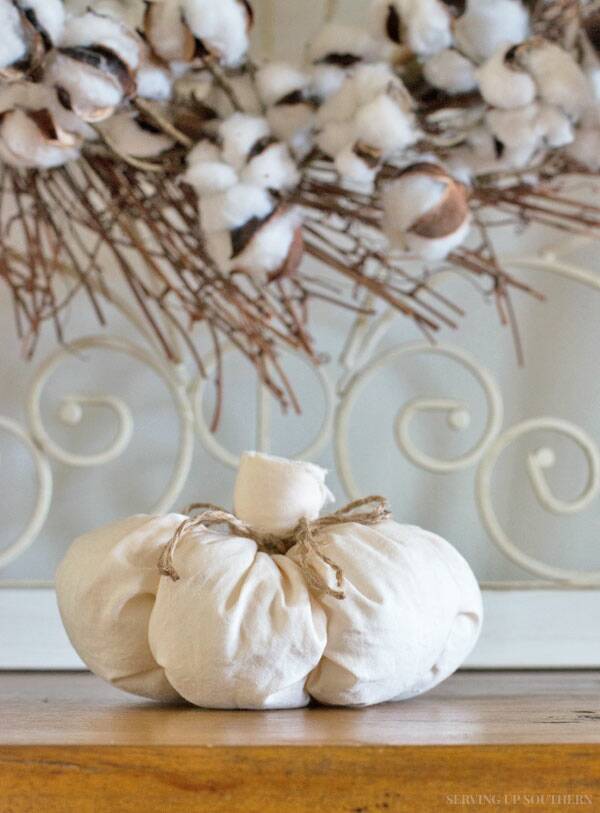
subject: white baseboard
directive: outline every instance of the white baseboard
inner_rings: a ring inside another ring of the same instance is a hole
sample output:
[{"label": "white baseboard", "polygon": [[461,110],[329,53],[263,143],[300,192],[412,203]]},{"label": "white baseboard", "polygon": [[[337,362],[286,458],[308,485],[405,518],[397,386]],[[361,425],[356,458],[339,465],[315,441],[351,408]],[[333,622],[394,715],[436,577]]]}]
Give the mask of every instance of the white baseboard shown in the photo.
[{"label": "white baseboard", "polygon": [[[484,590],[485,619],[482,637],[466,665],[471,668],[600,668],[600,591],[596,590]],[[0,670],[75,670],[85,668],[72,648],[62,626],[56,603],[55,592],[50,588],[34,588],[22,589],[0,588]]]}]

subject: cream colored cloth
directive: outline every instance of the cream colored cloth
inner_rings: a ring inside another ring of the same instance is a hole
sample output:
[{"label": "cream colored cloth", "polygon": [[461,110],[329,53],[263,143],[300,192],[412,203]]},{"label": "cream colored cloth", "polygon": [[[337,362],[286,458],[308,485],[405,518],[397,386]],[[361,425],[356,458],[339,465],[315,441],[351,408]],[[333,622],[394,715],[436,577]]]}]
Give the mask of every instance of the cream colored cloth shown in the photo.
[{"label": "cream colored cloth", "polygon": [[123,690],[160,701],[171,701],[179,698],[152,654],[148,640],[148,628],[160,579],[157,562],[162,550],[185,517],[176,513],[162,517],[136,516],[112,524],[82,536],[73,543],[56,574],[56,590],[62,619],[71,642],[84,662],[93,672]]},{"label": "cream colored cloth", "polygon": [[[291,708],[305,705],[311,696],[326,704],[358,706],[418,696],[449,676],[465,659],[478,639],[482,618],[481,594],[469,566],[450,544],[427,531],[388,520],[370,528],[353,522],[325,529],[319,537],[323,553],[344,571],[344,599],[312,594],[305,583],[297,547],[276,556],[259,551],[254,541],[199,526],[187,532],[175,550],[173,563],[180,580],[159,576],[156,565],[161,551],[183,517],[172,515],[162,518],[137,517],[86,536],[75,542],[59,572],[57,586],[62,616],[73,644],[93,671],[126,690],[161,699],[181,696],[195,705],[216,708]],[[330,495],[325,485],[325,471],[317,466],[251,453],[243,456],[235,492],[235,506],[238,517],[266,534],[289,532],[301,518],[315,519]],[[330,582],[334,578],[328,566],[315,556],[315,563]]]}]

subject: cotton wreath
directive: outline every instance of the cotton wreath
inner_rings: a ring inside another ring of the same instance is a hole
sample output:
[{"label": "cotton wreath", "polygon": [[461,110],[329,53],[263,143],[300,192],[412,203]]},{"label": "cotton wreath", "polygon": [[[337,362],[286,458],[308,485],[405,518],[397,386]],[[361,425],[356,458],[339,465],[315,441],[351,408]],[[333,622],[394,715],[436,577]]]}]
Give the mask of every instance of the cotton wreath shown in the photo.
[{"label": "cotton wreath", "polygon": [[[575,15],[573,0],[549,0],[534,4],[520,0],[375,0],[368,6],[364,25],[325,24],[307,44],[300,64],[249,57],[250,33],[255,17],[249,0],[0,0],[0,161],[11,170],[43,173],[82,161],[93,174],[109,152],[118,175],[101,175],[100,183],[113,195],[113,185],[127,179],[130,200],[162,174],[175,183],[194,214],[182,210],[189,238],[196,241],[202,284],[167,287],[193,321],[205,318],[237,342],[240,329],[243,349],[255,363],[265,351],[264,334],[248,339],[255,318],[228,316],[248,298],[248,289],[223,285],[223,280],[246,280],[255,288],[295,277],[305,251],[414,317],[422,328],[434,330],[436,320],[415,306],[406,307],[371,264],[374,258],[394,275],[405,253],[429,265],[449,260],[471,272],[492,275],[497,292],[514,283],[486,253],[462,255],[475,229],[482,232],[481,207],[492,206],[527,223],[551,217],[529,198],[537,193],[547,203],[546,180],[600,171],[600,19],[592,4],[583,3],[585,14]],[[277,288],[287,340],[306,348],[311,340],[302,330],[294,301],[304,304],[307,286],[299,282],[290,300]],[[188,265],[189,251],[175,253],[154,233],[171,267]],[[229,297],[216,316],[207,316],[206,285],[214,295]],[[32,331],[59,306],[52,303],[30,319]],[[579,229],[572,212],[561,211],[559,228]],[[155,219],[146,204],[135,203],[139,216],[151,227]],[[104,213],[79,218],[102,232]],[[152,296],[144,282],[133,282],[137,299]],[[155,300],[161,310],[169,306],[169,298],[158,293]],[[85,211],[90,197],[82,187],[78,203]],[[154,266],[138,242],[133,246],[147,265]],[[323,228],[335,237],[323,249]],[[354,249],[343,247],[345,236],[356,241]],[[176,201],[175,187],[168,186],[168,200]],[[14,290],[19,273],[6,277]]]},{"label": "cotton wreath", "polygon": [[[531,34],[527,9],[520,0],[469,0],[465,5],[437,0],[375,0],[367,29],[335,25],[323,27],[308,48],[308,64],[265,63],[256,74],[256,93],[263,116],[240,110],[221,117],[217,104],[209,105],[212,120],[187,156],[188,169],[181,177],[198,192],[200,224],[207,234],[210,254],[223,272],[244,271],[265,281],[285,272],[300,222],[300,213],[284,200],[301,182],[301,160],[316,147],[332,159],[342,181],[372,189],[385,162],[398,163],[402,176],[380,185],[386,233],[393,243],[427,259],[441,259],[467,237],[470,218],[466,203],[468,182],[477,173],[526,167],[542,152],[574,143],[595,144],[594,85],[589,73],[599,72],[596,64],[586,73],[572,55],[556,44]],[[100,136],[125,155],[141,158],[156,156],[174,146],[168,134],[150,131],[132,107],[134,98],[168,101],[177,82],[207,57],[225,67],[240,66],[245,59],[253,13],[247,0],[157,0],[153,2],[108,0],[0,0],[0,17],[5,33],[0,49],[0,71],[5,83],[0,94],[0,156],[9,165],[45,168],[75,160],[84,141]],[[409,49],[422,65],[424,78],[433,88],[451,95],[479,91],[487,107],[479,123],[451,156],[446,169],[438,162],[414,162],[414,151],[425,138],[414,112],[416,103],[394,67],[400,49]],[[219,88],[204,85],[205,98],[218,96]],[[592,147],[583,152],[596,162]]]}]

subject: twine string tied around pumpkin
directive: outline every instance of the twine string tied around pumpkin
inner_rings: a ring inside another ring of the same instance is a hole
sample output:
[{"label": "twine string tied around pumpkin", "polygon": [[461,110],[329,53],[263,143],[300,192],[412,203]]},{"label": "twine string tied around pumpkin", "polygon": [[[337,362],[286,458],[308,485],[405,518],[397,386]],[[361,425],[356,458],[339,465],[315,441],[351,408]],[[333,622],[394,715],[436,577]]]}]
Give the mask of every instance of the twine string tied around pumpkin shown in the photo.
[{"label": "twine string tied around pumpkin", "polygon": [[[224,525],[234,535],[253,540],[261,551],[270,554],[284,554],[293,547],[297,545],[297,561],[309,588],[319,594],[325,594],[340,600],[346,597],[343,589],[344,571],[322,551],[323,531],[348,523],[353,523],[365,526],[372,526],[392,517],[386,498],[378,496],[371,496],[351,502],[334,513],[312,520],[301,518],[292,531],[284,534],[262,533],[221,507],[208,503],[197,503],[189,507],[186,513],[200,512],[189,517],[180,524],[163,551],[158,564],[159,572],[177,582],[180,577],[174,565],[174,553],[180,542],[187,533],[197,528],[210,528]],[[314,561],[319,559],[335,576],[336,589],[331,587],[326,577]]]}]

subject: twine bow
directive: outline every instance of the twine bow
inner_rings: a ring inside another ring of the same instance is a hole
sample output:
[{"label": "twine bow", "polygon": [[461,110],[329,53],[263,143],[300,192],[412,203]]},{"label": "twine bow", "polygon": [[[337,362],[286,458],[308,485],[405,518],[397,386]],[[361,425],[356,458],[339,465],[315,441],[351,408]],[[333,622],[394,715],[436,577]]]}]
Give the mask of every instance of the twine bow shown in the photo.
[{"label": "twine bow", "polygon": [[[332,514],[310,521],[302,517],[291,532],[281,535],[259,532],[228,511],[212,504],[200,503],[190,506],[187,513],[201,511],[198,515],[185,520],[179,525],[170,541],[165,547],[158,563],[159,572],[177,582],[180,578],[174,566],[174,552],[182,538],[190,531],[199,527],[209,528],[224,525],[235,535],[253,540],[261,551],[270,554],[284,554],[294,546],[298,546],[298,562],[308,586],[317,593],[323,593],[339,600],[346,598],[343,589],[344,571],[322,551],[322,534],[327,529],[348,523],[354,523],[365,526],[373,526],[391,517],[391,512],[385,498],[378,496],[371,496],[350,503]],[[331,588],[326,579],[314,563],[316,557],[334,572],[337,589]]]}]

